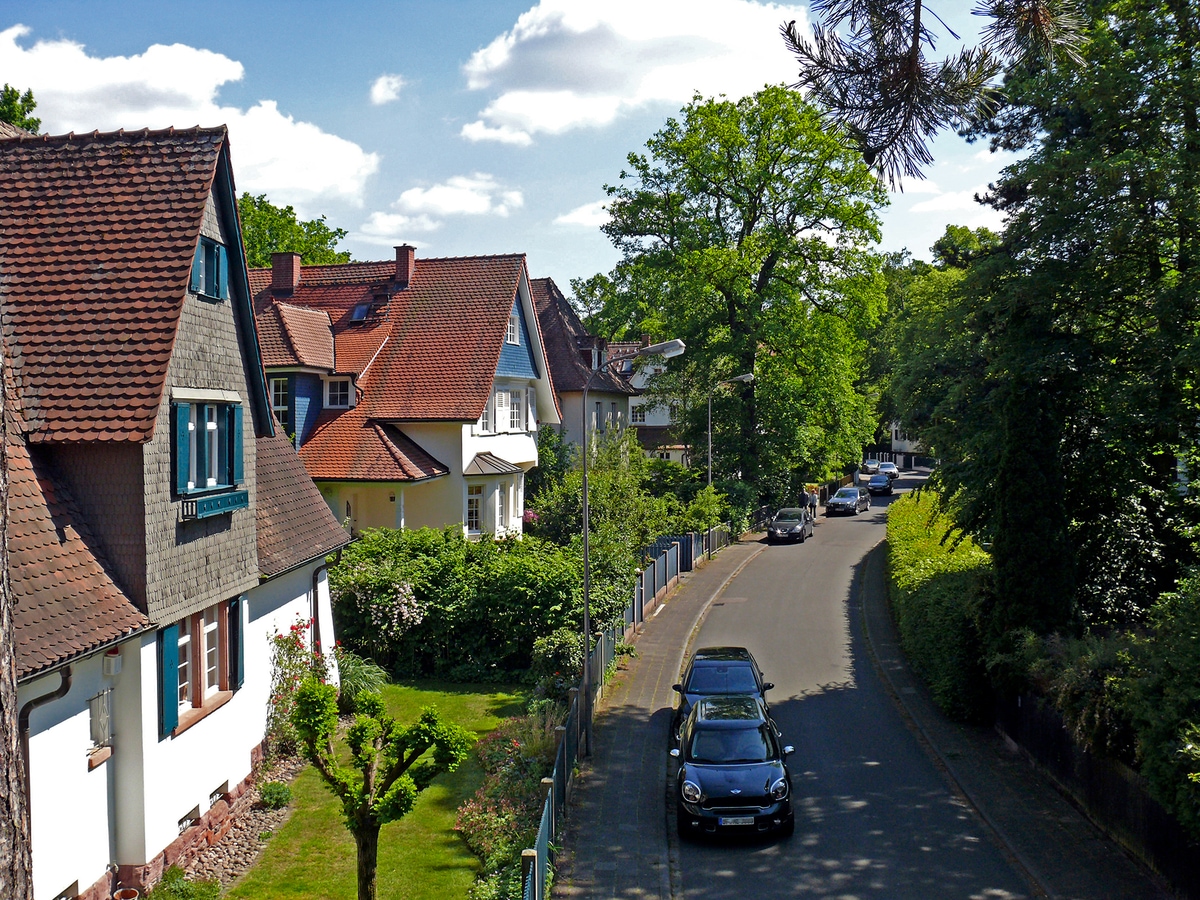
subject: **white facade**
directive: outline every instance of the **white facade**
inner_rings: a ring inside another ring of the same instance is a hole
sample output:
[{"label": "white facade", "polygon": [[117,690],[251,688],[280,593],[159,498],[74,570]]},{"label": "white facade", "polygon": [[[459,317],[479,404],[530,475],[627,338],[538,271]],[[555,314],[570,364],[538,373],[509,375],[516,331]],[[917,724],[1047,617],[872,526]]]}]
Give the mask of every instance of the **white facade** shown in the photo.
[{"label": "white facade", "polygon": [[[158,671],[154,631],[121,643],[116,660],[100,652],[72,664],[73,681],[67,695],[34,709],[30,718],[30,768],[31,830],[35,900],[52,900],[70,888],[75,896],[103,878],[110,865],[136,867],[149,864],[181,835],[180,822],[194,812],[204,816],[224,794],[242,783],[249,775],[265,733],[270,685],[271,637],[313,617],[313,573],[319,560],[280,576],[248,592],[241,607],[245,657],[244,684],[227,702],[175,737],[159,738]],[[105,690],[111,690],[111,755],[94,749],[90,700]],[[324,571],[319,574],[316,601],[318,625],[328,651],[334,646],[328,583]],[[21,705],[59,687],[58,671],[20,685],[18,694]],[[328,668],[337,677],[331,656]]]}]

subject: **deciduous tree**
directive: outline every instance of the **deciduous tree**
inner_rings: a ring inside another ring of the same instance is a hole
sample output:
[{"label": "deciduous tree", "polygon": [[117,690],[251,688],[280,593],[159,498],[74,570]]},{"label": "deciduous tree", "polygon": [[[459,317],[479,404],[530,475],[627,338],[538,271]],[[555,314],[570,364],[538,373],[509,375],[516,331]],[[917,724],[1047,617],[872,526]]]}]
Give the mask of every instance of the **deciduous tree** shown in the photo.
[{"label": "deciduous tree", "polygon": [[6,83],[0,89],[0,120],[35,134],[40,130],[41,120],[31,114],[38,107],[31,89],[27,89],[23,94],[17,89]]},{"label": "deciduous tree", "polygon": [[263,195],[254,196],[244,192],[238,200],[248,267],[263,268],[271,266],[271,254],[278,252],[298,252],[306,265],[329,265],[347,263],[351,257],[349,251],[337,251],[336,246],[347,234],[346,229],[328,227],[324,216],[301,223],[292,206],[276,207]]}]

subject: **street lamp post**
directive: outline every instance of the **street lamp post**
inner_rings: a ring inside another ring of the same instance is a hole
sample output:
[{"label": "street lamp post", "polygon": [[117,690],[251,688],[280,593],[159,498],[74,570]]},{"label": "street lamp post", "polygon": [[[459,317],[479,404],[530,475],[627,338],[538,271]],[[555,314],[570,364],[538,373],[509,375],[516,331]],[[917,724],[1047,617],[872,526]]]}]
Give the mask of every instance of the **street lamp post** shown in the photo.
[{"label": "street lamp post", "polygon": [[[712,484],[712,398],[716,388],[724,384],[737,383],[749,383],[754,381],[754,373],[746,373],[726,380],[720,381],[713,385],[708,392],[707,448],[707,483],[710,488]],[[712,558],[712,530],[711,525],[708,529],[707,540],[708,559]]]},{"label": "street lamp post", "polygon": [[581,695],[584,699],[583,719],[584,741],[584,756],[590,756],[592,748],[592,722],[591,707],[592,701],[590,643],[590,587],[588,463],[590,454],[590,439],[588,425],[588,394],[593,379],[597,373],[606,370],[620,362],[639,357],[660,356],[668,359],[681,355],[687,348],[682,340],[674,339],[640,348],[637,352],[615,356],[590,371],[582,396],[582,425],[583,443],[582,466],[582,521],[583,543],[583,671]]}]

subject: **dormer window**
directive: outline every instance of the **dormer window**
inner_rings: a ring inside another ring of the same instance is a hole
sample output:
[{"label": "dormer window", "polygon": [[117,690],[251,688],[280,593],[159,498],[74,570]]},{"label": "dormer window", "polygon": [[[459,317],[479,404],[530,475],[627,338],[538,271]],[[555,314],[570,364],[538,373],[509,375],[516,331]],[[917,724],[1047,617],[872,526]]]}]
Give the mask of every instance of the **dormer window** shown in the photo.
[{"label": "dormer window", "polygon": [[516,345],[520,345],[520,318],[516,310],[510,314],[508,322],[506,334],[506,343]]},{"label": "dormer window", "polygon": [[[248,491],[236,489],[243,483],[243,409],[234,392],[179,391],[173,391],[172,413],[173,445],[173,493],[183,500],[183,519],[196,519],[229,512],[248,506]],[[184,396],[197,394],[194,402],[179,402]],[[207,397],[207,393],[232,395]]]},{"label": "dormer window", "polygon": [[332,379],[327,382],[327,393],[326,406],[330,408],[348,408],[350,404],[350,379]]},{"label": "dormer window", "polygon": [[369,302],[362,302],[355,305],[351,311],[349,321],[353,324],[361,323],[366,320],[370,312],[372,304]]},{"label": "dormer window", "polygon": [[222,244],[205,237],[201,237],[195,254],[190,284],[191,291],[207,298],[219,300],[228,299],[228,262],[226,249]]}]

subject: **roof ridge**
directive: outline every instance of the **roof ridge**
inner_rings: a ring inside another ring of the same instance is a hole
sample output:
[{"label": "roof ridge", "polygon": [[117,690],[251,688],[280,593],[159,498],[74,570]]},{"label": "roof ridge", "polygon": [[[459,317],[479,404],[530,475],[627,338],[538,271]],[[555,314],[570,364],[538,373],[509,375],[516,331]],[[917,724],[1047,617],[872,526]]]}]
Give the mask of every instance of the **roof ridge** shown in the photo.
[{"label": "roof ridge", "polygon": [[188,137],[193,136],[225,136],[228,132],[227,126],[223,124],[218,126],[206,127],[198,125],[180,129],[171,126],[161,129],[151,129],[147,127],[129,132],[122,128],[115,131],[102,132],[98,129],[78,134],[73,131],[59,135],[29,133],[20,135],[0,136],[0,140],[51,143],[68,143],[76,140],[125,138],[145,140],[151,137],[168,136]]}]

